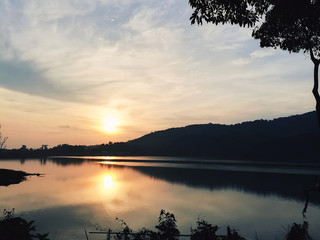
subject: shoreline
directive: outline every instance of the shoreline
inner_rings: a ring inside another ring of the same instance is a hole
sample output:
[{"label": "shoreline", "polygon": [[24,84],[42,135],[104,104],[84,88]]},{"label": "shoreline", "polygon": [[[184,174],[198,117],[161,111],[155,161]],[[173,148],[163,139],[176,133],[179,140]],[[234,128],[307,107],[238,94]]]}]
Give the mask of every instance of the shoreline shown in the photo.
[{"label": "shoreline", "polygon": [[23,181],[25,181],[27,176],[40,176],[40,174],[38,173],[28,173],[21,171],[12,170],[8,169],[0,169],[0,186],[8,186],[12,184],[18,184],[22,182]]}]

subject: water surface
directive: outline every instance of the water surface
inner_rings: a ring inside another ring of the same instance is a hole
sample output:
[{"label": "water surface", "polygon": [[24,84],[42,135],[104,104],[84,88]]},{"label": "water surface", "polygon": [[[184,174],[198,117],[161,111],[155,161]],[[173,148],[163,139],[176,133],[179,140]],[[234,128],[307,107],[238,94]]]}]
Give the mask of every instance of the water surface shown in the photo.
[{"label": "water surface", "polygon": [[[35,220],[39,232],[50,232],[50,239],[62,240],[73,239],[85,239],[84,227],[88,231],[111,228],[116,231],[120,229],[120,224],[114,219],[117,217],[124,220],[134,231],[144,227],[153,228],[157,223],[157,218],[161,209],[174,213],[181,233],[189,234],[191,226],[195,227],[195,223],[198,217],[202,217],[212,224],[216,224],[221,227],[221,234],[225,233],[227,224],[240,230],[240,234],[249,239],[255,239],[256,233],[260,239],[281,239],[285,233],[285,228],[294,222],[301,223],[306,220],[310,223],[310,234],[316,239],[320,237],[320,211],[319,207],[320,193],[315,191],[310,194],[310,200],[305,219],[301,214],[305,201],[304,189],[314,187],[320,173],[318,165],[303,166],[298,164],[289,165],[275,164],[270,165],[266,164],[245,162],[210,162],[201,159],[201,164],[196,163],[199,159],[143,157],[105,158],[97,157],[88,162],[85,158],[77,159],[64,159],[60,158],[44,160],[8,160],[0,162],[0,168],[20,170],[30,173],[44,173],[43,177],[32,177],[17,185],[11,185],[7,187],[0,187],[0,210],[15,208],[16,214],[29,220]],[[105,239],[105,236],[89,234],[89,239]]]}]

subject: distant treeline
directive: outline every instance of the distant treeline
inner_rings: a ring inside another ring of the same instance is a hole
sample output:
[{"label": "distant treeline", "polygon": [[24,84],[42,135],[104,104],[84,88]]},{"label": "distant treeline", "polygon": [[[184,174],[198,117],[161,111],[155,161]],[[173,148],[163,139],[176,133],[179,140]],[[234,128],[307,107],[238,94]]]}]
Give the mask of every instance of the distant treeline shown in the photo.
[{"label": "distant treeline", "polygon": [[320,131],[317,124],[316,112],[310,112],[304,114],[270,120],[258,120],[231,125],[213,124],[192,125],[179,128],[173,128],[148,134],[137,139],[126,142],[109,143],[105,144],[90,146],[75,146],[64,144],[49,148],[44,145],[38,149],[29,149],[24,145],[20,149],[4,150],[0,152],[0,158],[19,157],[63,156],[102,155],[138,155],[161,156],[181,156],[204,157],[216,159],[248,160],[287,161],[315,161],[319,159],[320,153]]},{"label": "distant treeline", "polygon": [[18,149],[4,149],[0,150],[0,158],[4,159],[5,158],[44,158],[50,156],[84,156],[103,155],[107,154],[108,146],[113,143],[105,144],[91,146],[79,145],[73,145],[63,144],[50,148],[45,148],[41,147],[37,149],[28,148],[24,145]]}]

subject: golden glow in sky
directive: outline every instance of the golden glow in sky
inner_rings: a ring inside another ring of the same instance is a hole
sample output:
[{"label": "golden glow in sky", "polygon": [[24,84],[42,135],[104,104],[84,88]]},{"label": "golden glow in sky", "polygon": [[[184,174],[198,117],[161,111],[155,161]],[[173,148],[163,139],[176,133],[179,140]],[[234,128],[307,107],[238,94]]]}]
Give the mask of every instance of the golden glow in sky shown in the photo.
[{"label": "golden glow in sky", "polygon": [[314,100],[310,91],[312,83],[312,61],[301,54],[289,54],[284,51],[267,48],[260,48],[259,41],[253,39],[251,35],[252,29],[228,25],[191,25],[189,19],[193,11],[187,1],[122,1],[83,0],[80,5],[64,0],[42,0],[40,1],[0,1],[0,114],[1,134],[8,136],[7,149],[18,148],[25,144],[29,148],[39,148],[43,144],[48,144],[50,148],[60,144],[81,145],[94,145],[110,142],[119,142],[132,140],[154,131],[196,124],[216,123],[231,124],[258,119],[270,119],[307,112],[314,108]]},{"label": "golden glow in sky", "polygon": [[105,117],[103,121],[103,128],[105,131],[110,133],[115,131],[117,130],[117,126],[121,125],[119,120],[116,116],[110,115],[106,117]]}]

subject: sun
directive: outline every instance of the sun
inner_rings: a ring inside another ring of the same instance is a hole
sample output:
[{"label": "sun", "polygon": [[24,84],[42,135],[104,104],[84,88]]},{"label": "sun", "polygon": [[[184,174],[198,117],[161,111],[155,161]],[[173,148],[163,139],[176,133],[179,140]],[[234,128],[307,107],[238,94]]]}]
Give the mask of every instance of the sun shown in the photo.
[{"label": "sun", "polygon": [[117,126],[119,126],[120,122],[118,118],[112,115],[105,117],[103,121],[103,128],[105,131],[110,133],[113,132],[117,130]]}]

